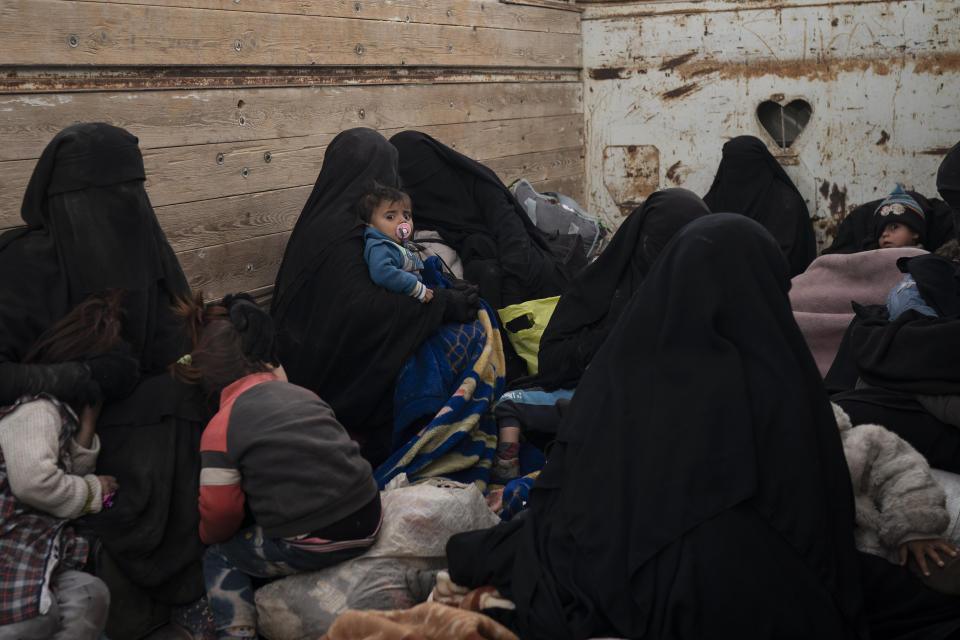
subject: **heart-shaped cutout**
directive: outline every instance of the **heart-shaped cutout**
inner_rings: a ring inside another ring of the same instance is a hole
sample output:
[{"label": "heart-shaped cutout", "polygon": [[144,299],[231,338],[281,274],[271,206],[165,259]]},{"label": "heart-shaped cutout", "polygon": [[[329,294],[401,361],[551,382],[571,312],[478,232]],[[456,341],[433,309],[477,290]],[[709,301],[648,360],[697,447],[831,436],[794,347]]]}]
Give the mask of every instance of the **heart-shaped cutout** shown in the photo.
[{"label": "heart-shaped cutout", "polygon": [[785,150],[789,148],[807,125],[811,116],[812,108],[809,103],[801,99],[795,99],[785,106],[770,100],[762,102],[757,108],[757,116],[761,125],[780,148]]}]

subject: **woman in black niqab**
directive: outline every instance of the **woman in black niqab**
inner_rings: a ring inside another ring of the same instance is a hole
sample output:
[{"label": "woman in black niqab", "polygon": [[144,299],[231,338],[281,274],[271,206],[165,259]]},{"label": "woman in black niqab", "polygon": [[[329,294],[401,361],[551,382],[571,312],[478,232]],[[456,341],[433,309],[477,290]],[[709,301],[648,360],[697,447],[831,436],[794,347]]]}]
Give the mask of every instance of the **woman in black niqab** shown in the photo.
[{"label": "woman in black niqab", "polygon": [[537,229],[514,196],[488,167],[417,131],[404,131],[393,136],[389,141],[399,151],[399,172],[404,188],[411,196],[418,229],[437,231],[445,241],[456,250],[464,264],[464,277],[480,286],[480,293],[495,309],[524,301],[558,295],[570,277],[586,263],[582,248],[578,246],[562,247],[549,243],[546,234]]},{"label": "woman in black niqab", "polygon": [[[117,477],[120,485],[115,506],[87,519],[113,562],[127,578],[163,603],[178,604],[195,600],[203,594],[196,502],[199,467],[199,439],[206,416],[203,404],[191,388],[174,381],[165,368],[187,351],[187,336],[170,309],[176,298],[190,295],[185,276],[158,223],[144,187],[145,173],[137,138],[122,129],[102,123],[84,123],[68,127],[55,136],[42,153],[27,188],[21,211],[26,227],[6,232],[0,239],[0,372],[5,392],[14,394],[46,392],[68,399],[76,378],[62,369],[41,370],[38,366],[84,368],[79,362],[62,365],[22,365],[20,361],[39,334],[89,295],[118,288],[125,292],[123,334],[140,366],[141,380],[129,397],[105,404],[96,428],[102,442],[96,472]],[[112,613],[111,626],[133,633],[148,623],[137,618],[145,613],[129,606]],[[117,615],[127,618],[126,622],[113,621]]]},{"label": "woman in black niqab", "polygon": [[817,255],[816,240],[808,209],[801,194],[763,142],[754,136],[737,136],[723,145],[722,158],[712,185],[703,199],[713,212],[730,212],[743,214],[763,225],[775,238],[788,261],[791,277],[804,271]]},{"label": "woman in black niqab", "polygon": [[183,273],[158,223],[143,186],[145,175],[137,138],[122,129],[101,123],[83,123],[63,129],[46,147],[36,165],[23,200],[21,214],[26,226],[0,235],[0,272],[4,273],[0,294],[0,362],[18,362],[39,334],[90,294],[113,289],[124,289],[125,336],[145,372],[158,371],[181,355],[184,343],[169,307],[175,296],[187,295],[189,290]]},{"label": "woman in black niqab", "polygon": [[618,319],[620,314],[644,279],[659,254],[671,238],[690,221],[710,213],[709,207],[695,194],[685,189],[674,188],[656,192],[626,218],[605,250],[567,285],[541,338],[539,350],[539,374],[535,382],[548,388],[568,388],[576,386],[585,369]]},{"label": "woman in black niqab", "polygon": [[816,365],[791,314],[787,266],[773,238],[758,224],[739,215],[718,214],[697,219],[682,229],[660,256],[580,382],[543,471],[533,486],[526,515],[493,529],[454,536],[446,548],[453,581],[470,587],[493,583],[517,604],[517,624],[525,638],[583,638],[605,635],[634,638],[862,638],[860,587],[853,537],[854,512],[850,481],[838,432]]},{"label": "woman in black niqab", "polygon": [[[463,305],[461,292],[438,288],[431,303],[423,304],[408,296],[393,293],[372,283],[363,253],[364,226],[354,208],[373,180],[385,186],[398,187],[397,152],[382,135],[371,129],[357,128],[342,132],[328,145],[316,184],[293,230],[277,277],[271,312],[278,331],[279,355],[290,381],[315,391],[333,407],[341,423],[362,445],[362,452],[375,466],[389,455],[393,415],[393,391],[402,365],[444,320],[454,320]],[[415,206],[414,214],[418,227],[420,220]]]}]

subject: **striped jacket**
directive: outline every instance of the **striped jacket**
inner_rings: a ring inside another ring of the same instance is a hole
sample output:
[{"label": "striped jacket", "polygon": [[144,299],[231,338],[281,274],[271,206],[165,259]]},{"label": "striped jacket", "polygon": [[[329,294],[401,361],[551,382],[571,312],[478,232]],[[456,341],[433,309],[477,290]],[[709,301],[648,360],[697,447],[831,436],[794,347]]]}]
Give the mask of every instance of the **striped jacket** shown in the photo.
[{"label": "striped jacket", "polygon": [[360,456],[359,448],[336,419],[331,407],[310,390],[279,380],[271,373],[256,373],[237,380],[222,391],[220,409],[206,427],[201,439],[200,512],[200,537],[207,544],[228,540],[244,523],[245,505],[269,538],[284,538],[304,535],[339,521],[372,501],[378,492],[369,463]]}]

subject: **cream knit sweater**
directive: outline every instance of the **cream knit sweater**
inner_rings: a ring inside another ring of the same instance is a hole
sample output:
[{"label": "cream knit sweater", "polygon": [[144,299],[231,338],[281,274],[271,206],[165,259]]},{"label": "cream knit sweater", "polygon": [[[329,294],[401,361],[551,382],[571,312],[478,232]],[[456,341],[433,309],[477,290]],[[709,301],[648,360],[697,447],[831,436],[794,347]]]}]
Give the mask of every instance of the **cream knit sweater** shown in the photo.
[{"label": "cream knit sweater", "polygon": [[93,473],[99,449],[99,439],[95,434],[90,449],[80,447],[72,437],[68,443],[68,457],[63,461],[66,471],[58,466],[61,419],[57,407],[50,402],[42,399],[24,403],[0,421],[0,447],[5,461],[9,485],[13,495],[23,503],[60,518],[75,518],[88,513],[101,511],[102,505],[102,493],[100,481]]}]

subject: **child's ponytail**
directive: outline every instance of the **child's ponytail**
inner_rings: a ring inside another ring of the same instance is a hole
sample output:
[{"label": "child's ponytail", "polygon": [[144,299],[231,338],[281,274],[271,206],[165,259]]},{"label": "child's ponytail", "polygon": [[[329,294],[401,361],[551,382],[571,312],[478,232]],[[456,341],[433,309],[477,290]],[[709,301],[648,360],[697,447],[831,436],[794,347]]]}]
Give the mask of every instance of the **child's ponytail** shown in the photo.
[{"label": "child's ponytail", "polygon": [[202,385],[210,394],[218,394],[225,387],[234,381],[249,374],[268,370],[263,363],[251,361],[243,352],[241,335],[231,319],[227,308],[219,304],[204,304],[202,293],[188,298],[179,299],[174,307],[174,314],[183,321],[190,342],[191,350],[170,367],[174,376],[183,382]]}]

